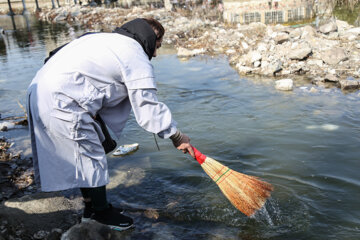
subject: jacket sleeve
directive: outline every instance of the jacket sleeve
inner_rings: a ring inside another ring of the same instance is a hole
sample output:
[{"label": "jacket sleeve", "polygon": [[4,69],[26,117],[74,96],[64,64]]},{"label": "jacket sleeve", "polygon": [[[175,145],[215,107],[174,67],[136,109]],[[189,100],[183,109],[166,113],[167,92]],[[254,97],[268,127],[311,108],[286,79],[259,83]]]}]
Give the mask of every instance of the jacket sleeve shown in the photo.
[{"label": "jacket sleeve", "polygon": [[157,135],[162,138],[168,138],[176,132],[176,122],[172,119],[172,115],[169,108],[163,103],[158,101],[156,93],[156,89],[151,88],[147,89],[128,89],[129,98],[136,120],[141,127],[148,131]]}]

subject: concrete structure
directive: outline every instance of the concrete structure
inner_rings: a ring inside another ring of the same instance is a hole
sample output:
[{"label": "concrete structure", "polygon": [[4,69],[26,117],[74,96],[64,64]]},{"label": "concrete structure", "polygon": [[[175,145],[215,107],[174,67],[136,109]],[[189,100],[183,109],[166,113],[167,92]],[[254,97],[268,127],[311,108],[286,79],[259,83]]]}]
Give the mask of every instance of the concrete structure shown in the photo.
[{"label": "concrete structure", "polygon": [[306,19],[312,18],[315,12],[319,12],[319,6],[323,7],[327,0],[223,0],[224,6],[224,11],[223,16],[224,20],[228,22],[247,24],[253,22],[261,22],[267,24],[271,24],[300,21]]},{"label": "concrete structure", "polygon": [[[163,0],[118,0],[114,1],[108,0],[38,0],[38,8],[56,8],[60,6],[69,6],[77,4],[82,3],[82,5],[86,5],[90,2],[105,3],[111,3],[111,5],[122,7],[128,7],[140,5],[151,5],[157,7],[163,7],[164,5]],[[22,11],[24,7],[24,3],[26,8],[29,12],[34,12],[36,9],[36,0],[24,0],[23,4],[23,0],[10,0],[11,5],[12,9],[16,12]],[[8,0],[0,0],[0,12],[9,12]]]},{"label": "concrete structure", "polygon": [[[10,0],[11,6],[13,11],[18,13],[18,12],[23,10],[24,9],[24,5],[25,3],[25,8],[30,12],[34,12],[36,9],[36,1],[34,0],[24,0],[24,2],[21,0]],[[49,8],[63,6],[72,5],[74,4],[74,0],[37,0],[39,8]],[[0,6],[1,12],[8,12],[9,10],[8,0],[0,0]],[[79,0],[75,1],[79,2]]]}]

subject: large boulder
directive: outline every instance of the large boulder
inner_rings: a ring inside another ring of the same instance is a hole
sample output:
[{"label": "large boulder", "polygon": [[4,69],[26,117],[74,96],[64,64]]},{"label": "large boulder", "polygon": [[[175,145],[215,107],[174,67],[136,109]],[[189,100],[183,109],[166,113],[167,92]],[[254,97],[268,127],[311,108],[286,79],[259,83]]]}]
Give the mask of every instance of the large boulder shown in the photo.
[{"label": "large boulder", "polygon": [[293,49],[290,50],[288,55],[289,59],[294,60],[302,60],[307,58],[312,52],[312,48],[307,43],[304,43],[300,44]]},{"label": "large boulder", "polygon": [[326,63],[330,65],[335,65],[342,61],[347,60],[348,58],[346,53],[344,49],[336,47],[335,48],[329,49],[326,50],[321,53],[321,59]]},{"label": "large boulder", "polygon": [[340,80],[340,85],[342,90],[355,90],[359,88],[359,81],[353,80]]}]

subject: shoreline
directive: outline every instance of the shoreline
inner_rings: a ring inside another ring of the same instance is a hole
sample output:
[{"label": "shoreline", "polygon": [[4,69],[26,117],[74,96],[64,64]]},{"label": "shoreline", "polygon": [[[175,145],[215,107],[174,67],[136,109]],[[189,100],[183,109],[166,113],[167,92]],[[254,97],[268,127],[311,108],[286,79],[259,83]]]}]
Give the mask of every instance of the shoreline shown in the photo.
[{"label": "shoreline", "polygon": [[36,15],[39,20],[54,23],[64,23],[80,25],[91,31],[101,31],[108,32],[124,23],[137,17],[154,17],[162,23],[165,29],[164,43],[173,46],[177,49],[177,56],[181,58],[188,58],[199,55],[208,55],[212,56],[225,55],[228,59],[229,63],[240,75],[245,76],[249,75],[254,76],[274,78],[275,80],[300,76],[306,77],[314,86],[323,87],[338,87],[344,90],[360,90],[360,27],[355,27],[343,21],[331,19],[321,21],[318,27],[314,27],[309,23],[296,28],[282,25],[267,25],[260,23],[252,23],[248,25],[233,25],[223,22],[215,9],[205,13],[201,8],[195,9],[191,12],[187,11],[168,11],[164,8],[156,9],[150,9],[143,7],[134,7],[129,9],[79,6],[72,6],[55,9],[44,9]]}]

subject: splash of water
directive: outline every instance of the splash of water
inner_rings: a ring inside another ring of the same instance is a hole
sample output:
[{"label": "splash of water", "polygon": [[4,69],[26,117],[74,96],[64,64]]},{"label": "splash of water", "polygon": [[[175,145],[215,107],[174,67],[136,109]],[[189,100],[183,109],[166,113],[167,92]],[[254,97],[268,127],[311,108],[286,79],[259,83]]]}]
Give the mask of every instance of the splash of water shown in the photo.
[{"label": "splash of water", "polygon": [[280,215],[281,217],[281,212],[279,207],[277,203],[274,199],[270,198],[269,198],[264,206],[251,216],[251,218],[256,220],[257,221],[265,222],[266,223],[271,226],[275,226],[276,224],[276,222],[278,222],[281,220]]}]

